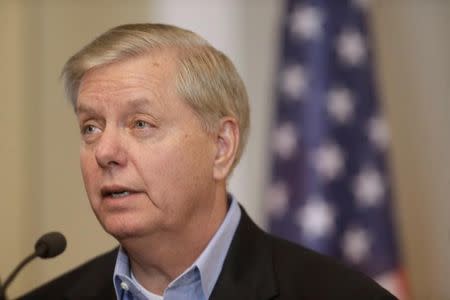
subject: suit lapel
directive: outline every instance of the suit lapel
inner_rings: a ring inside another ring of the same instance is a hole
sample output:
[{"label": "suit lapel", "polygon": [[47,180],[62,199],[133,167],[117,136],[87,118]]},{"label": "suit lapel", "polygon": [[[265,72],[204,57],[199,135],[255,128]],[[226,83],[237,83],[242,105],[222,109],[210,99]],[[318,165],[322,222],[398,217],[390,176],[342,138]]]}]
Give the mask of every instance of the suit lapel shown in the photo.
[{"label": "suit lapel", "polygon": [[[241,220],[234,236],[217,282],[209,299],[214,300],[227,300],[232,299],[237,300],[241,299],[250,300],[264,300],[273,299],[278,293],[273,267],[272,252],[272,247],[271,242],[267,234],[257,227],[241,206]],[[91,266],[89,272],[84,272],[85,276],[76,281],[67,293],[65,299],[70,300],[82,299],[91,300],[102,300],[115,299],[115,294],[113,284],[113,275],[117,250],[116,249]]]},{"label": "suit lapel", "polygon": [[103,300],[116,299],[113,283],[113,277],[115,262],[117,255],[117,249],[115,249],[93,264],[89,266],[89,270],[83,273],[84,276],[79,278],[65,294],[65,299],[70,300],[80,299],[93,300]]},{"label": "suit lapel", "polygon": [[212,300],[233,299],[260,300],[271,299],[278,294],[273,268],[271,242],[267,235],[254,224],[241,206],[242,213],[240,222],[232,242],[226,258],[220,275],[210,298]]}]

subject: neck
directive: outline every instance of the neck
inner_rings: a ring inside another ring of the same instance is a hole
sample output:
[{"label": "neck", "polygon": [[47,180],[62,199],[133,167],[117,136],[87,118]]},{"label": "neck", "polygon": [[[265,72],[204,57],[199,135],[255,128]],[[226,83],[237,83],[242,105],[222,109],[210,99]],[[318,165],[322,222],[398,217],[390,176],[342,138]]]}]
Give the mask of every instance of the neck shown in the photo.
[{"label": "neck", "polygon": [[120,242],[126,251],[130,259],[131,268],[135,277],[143,287],[152,292],[157,294],[162,295],[166,287],[176,278],[194,263],[194,261],[198,258],[222,223],[227,213],[227,200],[225,188],[222,193],[218,193],[213,201],[212,205],[199,214],[194,217],[190,223],[185,226],[182,231],[169,232],[167,231],[154,233],[150,236],[135,238],[131,238]]}]

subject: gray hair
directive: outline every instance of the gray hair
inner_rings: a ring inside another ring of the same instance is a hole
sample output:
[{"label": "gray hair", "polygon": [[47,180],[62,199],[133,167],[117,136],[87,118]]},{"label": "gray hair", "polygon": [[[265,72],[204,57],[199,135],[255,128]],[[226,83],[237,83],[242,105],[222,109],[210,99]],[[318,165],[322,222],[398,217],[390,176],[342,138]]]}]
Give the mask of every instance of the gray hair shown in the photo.
[{"label": "gray hair", "polygon": [[200,36],[190,31],[170,25],[160,24],[128,24],[112,28],[95,39],[70,58],[64,66],[62,73],[67,95],[76,109],[78,90],[82,79],[88,70],[133,57],[147,55],[154,50],[174,50],[177,62],[176,88],[178,93],[198,115],[205,129],[209,132],[214,132],[217,128],[220,119],[227,116],[231,116],[237,120],[240,132],[240,140],[233,168],[238,163],[247,140],[250,122],[248,96],[243,82],[233,64],[226,55],[212,46]]}]

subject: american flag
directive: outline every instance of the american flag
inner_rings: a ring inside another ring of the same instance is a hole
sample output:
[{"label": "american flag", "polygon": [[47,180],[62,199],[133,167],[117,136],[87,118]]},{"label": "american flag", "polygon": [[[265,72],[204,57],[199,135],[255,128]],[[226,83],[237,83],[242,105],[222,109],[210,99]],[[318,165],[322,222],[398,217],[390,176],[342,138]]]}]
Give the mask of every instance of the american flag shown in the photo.
[{"label": "american flag", "polygon": [[373,52],[368,27],[369,0],[293,0],[287,2],[277,86],[276,118],[272,138],[272,174],[267,203],[269,230],[273,233],[328,255],[333,256],[369,275],[401,299],[405,299],[401,275],[401,263],[396,242],[391,200],[391,182],[388,164],[389,131],[377,97],[372,61]]}]

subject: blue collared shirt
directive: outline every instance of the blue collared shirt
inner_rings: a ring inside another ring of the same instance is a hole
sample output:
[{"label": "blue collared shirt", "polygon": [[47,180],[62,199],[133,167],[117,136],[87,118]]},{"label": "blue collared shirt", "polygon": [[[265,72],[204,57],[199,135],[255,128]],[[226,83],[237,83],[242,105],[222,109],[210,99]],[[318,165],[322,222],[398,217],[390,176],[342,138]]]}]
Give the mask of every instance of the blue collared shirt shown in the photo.
[{"label": "blue collared shirt", "polygon": [[168,285],[164,292],[163,296],[154,294],[142,287],[137,281],[133,275],[130,268],[128,256],[124,250],[120,248],[116,261],[113,281],[116,293],[117,299],[122,300],[177,300],[181,299],[200,300],[207,300],[210,296],[215,285],[222,268],[223,263],[240,220],[241,212],[237,201],[231,196],[231,205],[223,222],[206,247],[193,264],[179,276]]}]

